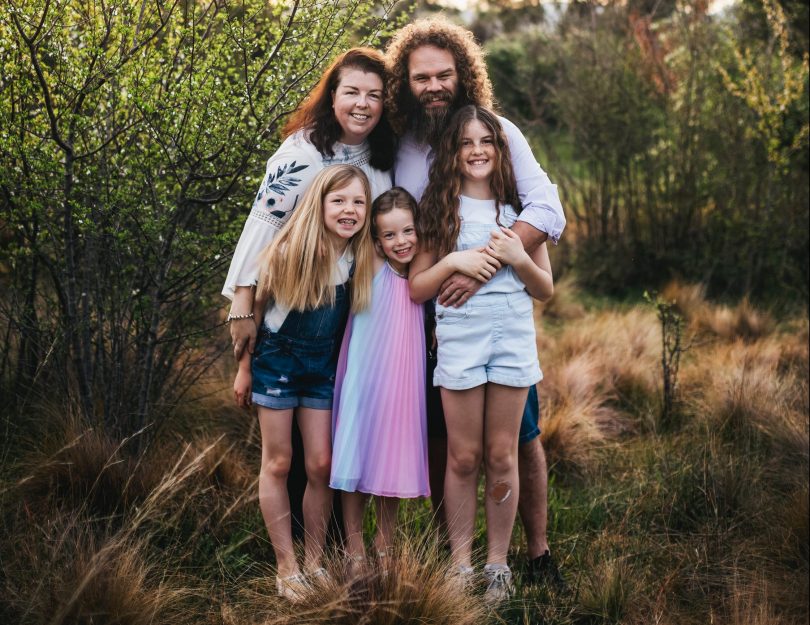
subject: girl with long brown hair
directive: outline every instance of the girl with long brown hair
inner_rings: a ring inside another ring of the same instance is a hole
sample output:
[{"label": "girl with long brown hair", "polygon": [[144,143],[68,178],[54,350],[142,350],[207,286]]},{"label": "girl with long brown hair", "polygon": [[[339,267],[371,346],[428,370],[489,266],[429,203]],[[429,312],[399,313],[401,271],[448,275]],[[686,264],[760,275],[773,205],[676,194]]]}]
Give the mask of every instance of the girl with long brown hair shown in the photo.
[{"label": "girl with long brown hair", "polygon": [[[324,169],[316,176],[291,219],[259,258],[260,273],[254,317],[261,320],[261,331],[252,359],[247,350],[243,351],[233,390],[238,405],[257,404],[262,443],[262,454],[259,481],[259,504],[277,560],[277,593],[293,601],[300,599],[311,581],[323,580],[327,573],[321,566],[327,522],[330,514],[333,493],[329,487],[331,460],[331,412],[339,346],[349,311],[359,312],[370,306],[373,250],[367,213],[370,208],[369,183],[363,171],[351,165],[338,165]],[[301,431],[307,479],[303,502],[305,537],[304,575],[294,555],[287,481],[292,457],[292,426],[294,417]]]},{"label": "girl with long brown hair", "polygon": [[519,427],[528,389],[542,378],[537,357],[531,297],[547,300],[553,292],[553,281],[545,243],[529,256],[517,235],[510,230],[521,210],[507,141],[497,116],[486,108],[470,105],[459,109],[439,143],[428,184],[419,206],[416,224],[422,252],[412,262],[410,277],[411,296],[419,303],[436,296],[442,283],[455,272],[464,273],[485,283],[460,309],[436,305],[436,337],[438,344],[438,361],[433,384],[440,387],[448,435],[448,454],[444,502],[453,559],[461,582],[466,584],[472,573],[471,548],[477,500],[477,478],[482,459],[486,469],[485,509],[487,525],[486,600],[494,603],[507,597],[512,592],[511,573],[505,561],[518,504],[517,452]]}]

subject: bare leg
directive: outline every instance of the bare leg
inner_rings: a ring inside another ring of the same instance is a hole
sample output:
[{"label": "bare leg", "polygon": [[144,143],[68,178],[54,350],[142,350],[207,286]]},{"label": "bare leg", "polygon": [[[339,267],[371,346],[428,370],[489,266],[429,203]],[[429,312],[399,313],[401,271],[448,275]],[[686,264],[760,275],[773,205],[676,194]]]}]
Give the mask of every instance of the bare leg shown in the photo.
[{"label": "bare leg", "polygon": [[442,388],[442,397],[448,433],[448,452],[444,504],[453,560],[456,566],[471,566],[472,542],[477,501],[477,486],[479,471],[483,455],[483,433],[484,385],[461,391],[455,391]]},{"label": "bare leg", "polygon": [[484,435],[486,480],[485,506],[487,525],[487,564],[505,564],[518,504],[519,488],[517,459],[519,426],[528,388],[515,388],[492,383],[487,383],[486,388],[486,401]]},{"label": "bare leg", "polygon": [[333,491],[328,487],[331,468],[331,411],[305,408],[297,408],[297,414],[303,440],[307,482],[303,503],[303,509],[305,528],[305,555],[304,566],[307,571],[312,571],[320,567],[324,549],[326,530],[332,504]]},{"label": "bare leg", "polygon": [[362,533],[363,519],[366,501],[368,497],[365,493],[357,492],[342,492],[341,497],[344,525],[346,536],[346,552],[353,561],[363,561],[365,558],[365,550]]},{"label": "bare leg", "polygon": [[393,543],[394,533],[396,525],[398,507],[400,499],[391,497],[375,497],[376,512],[377,520],[377,533],[375,537],[375,546],[378,554],[384,553],[388,554],[388,549]]},{"label": "bare leg", "polygon": [[534,559],[549,550],[547,537],[548,503],[547,496],[548,488],[547,463],[539,436],[518,447],[518,461],[520,488],[519,512],[526,534],[528,555],[529,559]]},{"label": "bare leg", "polygon": [[292,410],[274,410],[258,406],[258,413],[262,442],[261,462],[259,478],[259,505],[275,554],[279,577],[288,577],[299,572],[292,545],[290,507],[286,484],[292,455],[291,440]]}]

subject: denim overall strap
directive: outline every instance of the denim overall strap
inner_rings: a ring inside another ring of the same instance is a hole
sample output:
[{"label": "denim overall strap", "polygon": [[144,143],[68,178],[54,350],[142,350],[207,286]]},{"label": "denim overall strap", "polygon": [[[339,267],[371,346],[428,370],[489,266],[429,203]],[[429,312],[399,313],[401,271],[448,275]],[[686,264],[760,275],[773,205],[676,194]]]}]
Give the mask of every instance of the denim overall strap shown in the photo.
[{"label": "denim overall strap", "polygon": [[343,284],[336,287],[334,305],[325,304],[317,308],[301,311],[291,310],[276,334],[280,337],[309,340],[318,339],[334,340],[342,330],[348,315],[349,305],[349,296],[347,284]]}]

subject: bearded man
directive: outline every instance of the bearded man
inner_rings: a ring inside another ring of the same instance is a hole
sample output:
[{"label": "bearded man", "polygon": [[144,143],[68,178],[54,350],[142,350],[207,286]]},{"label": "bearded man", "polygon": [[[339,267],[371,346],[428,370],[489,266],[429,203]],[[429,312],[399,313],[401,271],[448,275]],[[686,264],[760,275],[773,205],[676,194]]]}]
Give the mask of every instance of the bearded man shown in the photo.
[{"label": "bearded man", "polygon": [[[492,108],[492,91],[481,49],[469,31],[442,18],[417,20],[396,33],[386,49],[386,61],[389,77],[386,104],[389,122],[401,138],[394,173],[394,183],[408,190],[419,201],[426,187],[434,150],[454,112],[465,105],[472,104]],[[547,471],[545,455],[539,437],[539,406],[536,387],[531,387],[521,426],[518,456],[520,491],[518,510],[527,535],[528,579],[534,582],[546,582],[562,590],[564,582],[551,555],[547,538]],[[525,138],[515,125],[501,117],[501,122],[508,139],[518,191],[523,209],[512,230],[521,238],[528,253],[550,238],[556,244],[566,223],[556,187],[537,163]],[[440,512],[447,455],[446,431],[439,392],[432,384],[435,350],[429,350],[427,367],[429,460],[434,509]],[[446,306],[461,306],[480,288],[481,283],[457,273],[443,285],[438,298],[439,303]],[[435,324],[431,310],[426,316],[427,345],[433,344],[432,332]]]}]

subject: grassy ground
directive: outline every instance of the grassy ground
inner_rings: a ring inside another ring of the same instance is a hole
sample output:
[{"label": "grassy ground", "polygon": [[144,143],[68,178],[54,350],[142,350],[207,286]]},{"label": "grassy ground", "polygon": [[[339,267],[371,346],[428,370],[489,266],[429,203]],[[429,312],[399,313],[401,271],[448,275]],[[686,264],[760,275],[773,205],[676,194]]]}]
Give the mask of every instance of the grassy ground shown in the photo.
[{"label": "grassy ground", "polygon": [[424,502],[412,502],[401,510],[402,529],[392,576],[374,568],[359,582],[344,584],[341,558],[333,552],[329,567],[336,581],[295,609],[274,597],[271,553],[254,494],[259,442],[254,420],[230,407],[227,370],[209,383],[222,391],[182,410],[145,452],[136,454],[138,438],[117,441],[71,416],[69,405],[43,405],[33,415],[9,415],[0,480],[0,620],[5,623],[37,624],[258,623],[572,623],[717,623],[730,625],[808,622],[808,319],[776,319],[744,302],[732,307],[706,302],[699,287],[674,284],[663,295],[676,302],[686,322],[675,414],[666,424],[661,421],[660,327],[653,307],[584,303],[569,279],[545,310],[537,309],[539,349],[546,378],[541,385],[543,439],[551,464],[550,541],[571,588],[565,593],[523,586],[519,577],[525,542],[517,526],[512,549],[518,575],[518,596],[497,612],[486,612],[477,594],[460,595],[445,581],[446,556],[433,535],[430,510]]}]

